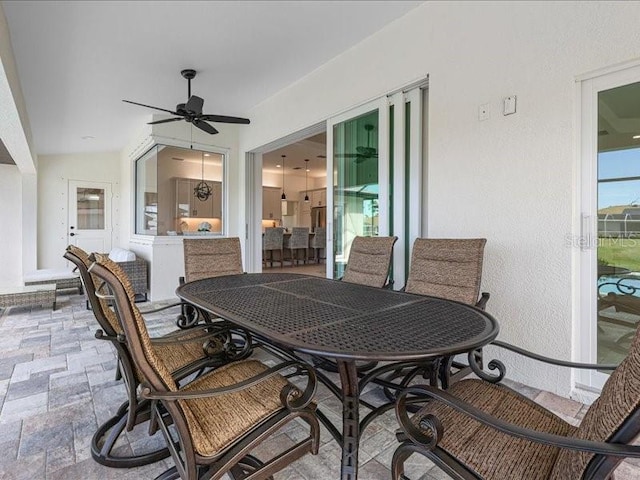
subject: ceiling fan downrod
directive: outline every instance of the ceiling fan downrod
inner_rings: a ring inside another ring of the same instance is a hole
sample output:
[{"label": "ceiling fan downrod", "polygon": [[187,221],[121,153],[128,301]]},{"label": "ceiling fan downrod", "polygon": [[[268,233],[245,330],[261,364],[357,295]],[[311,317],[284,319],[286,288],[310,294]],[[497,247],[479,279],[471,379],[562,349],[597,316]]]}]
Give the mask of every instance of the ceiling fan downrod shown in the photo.
[{"label": "ceiling fan downrod", "polygon": [[191,81],[196,75],[196,70],[192,69],[185,69],[181,71],[181,75],[188,81],[188,92],[187,101],[191,96]]}]

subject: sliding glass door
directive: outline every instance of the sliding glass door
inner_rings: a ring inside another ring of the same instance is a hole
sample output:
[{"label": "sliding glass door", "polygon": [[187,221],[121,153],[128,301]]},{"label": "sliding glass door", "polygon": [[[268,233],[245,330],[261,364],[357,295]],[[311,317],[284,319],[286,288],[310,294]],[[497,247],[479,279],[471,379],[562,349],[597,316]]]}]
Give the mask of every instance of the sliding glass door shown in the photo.
[{"label": "sliding glass door", "polygon": [[[388,162],[388,154],[380,154],[380,111],[376,109],[350,119],[334,124],[332,128],[333,164],[332,181],[333,207],[334,242],[333,253],[333,277],[338,279],[342,276],[348,257],[351,244],[355,236],[379,236],[381,231],[380,198],[380,162]],[[388,218],[382,220],[388,224]]]},{"label": "sliding glass door", "polygon": [[399,239],[394,249],[393,269],[392,274],[396,287],[401,289],[406,279],[410,246],[414,238],[422,234],[422,115],[422,89],[418,87],[387,96],[329,120],[327,124],[327,206],[328,210],[327,253],[327,277],[340,278],[344,272],[353,239],[357,236],[381,236],[396,235]]}]

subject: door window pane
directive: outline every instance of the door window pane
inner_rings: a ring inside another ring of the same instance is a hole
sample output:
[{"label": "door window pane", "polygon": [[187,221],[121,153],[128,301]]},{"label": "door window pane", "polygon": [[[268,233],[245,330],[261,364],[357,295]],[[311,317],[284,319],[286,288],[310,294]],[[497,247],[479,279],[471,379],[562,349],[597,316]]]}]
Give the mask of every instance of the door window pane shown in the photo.
[{"label": "door window pane", "polygon": [[640,125],[640,82],[600,92],[598,96],[598,190],[597,301],[598,316],[597,355],[598,363],[619,363],[626,355],[640,318],[640,136],[640,131],[628,128],[629,125]]},{"label": "door window pane", "polygon": [[334,173],[333,177],[334,199],[334,279],[342,276],[347,262],[351,244],[355,236],[373,236],[378,234],[378,112],[376,110],[359,117],[334,125]]},{"label": "door window pane", "polygon": [[80,230],[103,230],[105,227],[105,194],[103,189],[89,188],[77,188],[77,228]]}]

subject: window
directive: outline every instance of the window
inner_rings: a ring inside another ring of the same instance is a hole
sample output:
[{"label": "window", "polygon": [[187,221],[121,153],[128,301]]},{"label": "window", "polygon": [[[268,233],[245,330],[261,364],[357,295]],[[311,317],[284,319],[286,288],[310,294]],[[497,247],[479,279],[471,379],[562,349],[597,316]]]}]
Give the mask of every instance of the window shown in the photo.
[{"label": "window", "polygon": [[223,229],[222,206],[222,199],[224,155],[215,153],[163,145],[156,145],[136,161],[136,233],[146,235],[185,235],[222,234]]}]

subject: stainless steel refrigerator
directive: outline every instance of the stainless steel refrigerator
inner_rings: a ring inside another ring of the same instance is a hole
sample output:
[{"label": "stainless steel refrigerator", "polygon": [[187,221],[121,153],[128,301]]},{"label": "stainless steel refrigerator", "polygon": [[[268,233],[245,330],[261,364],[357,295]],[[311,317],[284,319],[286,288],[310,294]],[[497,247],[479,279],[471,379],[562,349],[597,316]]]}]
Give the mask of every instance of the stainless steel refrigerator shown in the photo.
[{"label": "stainless steel refrigerator", "polygon": [[314,232],[316,227],[326,227],[326,207],[311,207],[311,232]]}]

